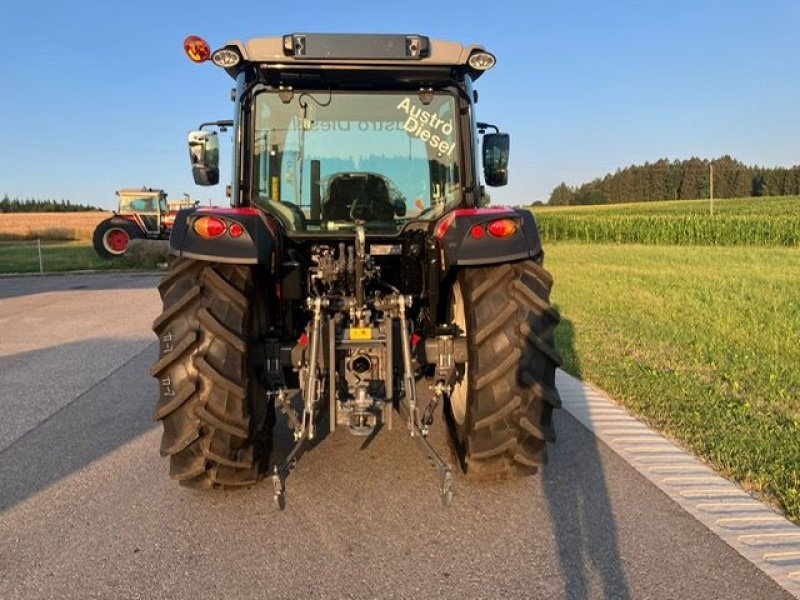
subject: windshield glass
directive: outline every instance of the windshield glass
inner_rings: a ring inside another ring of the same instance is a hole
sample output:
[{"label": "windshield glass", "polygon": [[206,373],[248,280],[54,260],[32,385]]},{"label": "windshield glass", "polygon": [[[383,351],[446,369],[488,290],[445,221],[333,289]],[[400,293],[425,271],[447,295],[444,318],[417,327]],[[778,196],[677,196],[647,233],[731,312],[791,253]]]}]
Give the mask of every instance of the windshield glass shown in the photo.
[{"label": "windshield glass", "polygon": [[120,199],[120,211],[124,213],[135,212],[147,213],[149,212],[154,213],[158,212],[159,201],[158,197],[152,196],[139,197],[131,196],[122,196]]},{"label": "windshield glass", "polygon": [[295,93],[289,102],[282,102],[277,93],[265,92],[257,95],[254,136],[254,188],[257,192],[256,201],[278,215],[291,231],[326,232],[352,229],[356,222],[363,222],[368,230],[397,232],[408,219],[436,219],[460,201],[458,134],[455,98],[449,94],[434,94],[429,104],[424,104],[417,93],[366,93],[322,91]]}]

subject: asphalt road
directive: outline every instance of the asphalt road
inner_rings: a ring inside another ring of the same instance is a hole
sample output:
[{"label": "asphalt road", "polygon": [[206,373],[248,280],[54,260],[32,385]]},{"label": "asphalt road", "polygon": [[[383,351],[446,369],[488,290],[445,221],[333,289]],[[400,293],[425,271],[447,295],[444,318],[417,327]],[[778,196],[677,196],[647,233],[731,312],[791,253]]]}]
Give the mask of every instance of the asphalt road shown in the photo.
[{"label": "asphalt road", "polygon": [[[167,463],[158,456],[159,428],[150,418],[157,388],[147,372],[158,351],[148,325],[160,310],[153,275],[96,275],[0,279],[0,598],[203,598],[210,597],[595,598],[789,598],[788,594],[682,510],[562,410],[557,416],[558,438],[544,476],[505,483],[475,484],[456,478],[456,495],[449,510],[439,506],[435,473],[401,427],[381,432],[370,445],[340,430],[305,454],[287,483],[287,510],[275,511],[269,482],[238,492],[196,492],[183,489],[167,478]],[[446,449],[444,429],[440,420],[432,438],[437,447]],[[279,452],[290,446],[289,437],[281,429]]]}]

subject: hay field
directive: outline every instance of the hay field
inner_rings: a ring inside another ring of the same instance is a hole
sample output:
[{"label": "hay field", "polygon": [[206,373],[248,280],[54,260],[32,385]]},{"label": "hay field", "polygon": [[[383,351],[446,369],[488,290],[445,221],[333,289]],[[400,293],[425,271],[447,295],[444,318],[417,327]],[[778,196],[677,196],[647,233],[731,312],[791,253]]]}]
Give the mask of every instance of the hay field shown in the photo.
[{"label": "hay field", "polygon": [[98,223],[112,214],[111,212],[33,212],[31,213],[0,213],[0,240],[8,241],[37,239],[52,240],[90,240],[93,232]]}]

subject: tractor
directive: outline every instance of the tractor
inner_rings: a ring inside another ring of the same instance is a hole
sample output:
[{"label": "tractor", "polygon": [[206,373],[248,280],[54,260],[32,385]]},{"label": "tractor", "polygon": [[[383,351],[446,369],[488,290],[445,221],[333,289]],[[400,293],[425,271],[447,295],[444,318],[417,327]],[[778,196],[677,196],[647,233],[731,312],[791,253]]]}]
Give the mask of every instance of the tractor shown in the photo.
[{"label": "tractor", "polygon": [[[553,341],[559,318],[549,299],[553,278],[543,267],[544,254],[534,217],[528,210],[489,205],[485,187],[507,183],[510,137],[496,126],[477,120],[475,82],[497,62],[488,50],[413,34],[297,34],[229,42],[213,51],[204,39],[192,35],[183,42],[188,57],[198,63],[210,61],[232,77],[233,119],[207,123],[187,136],[194,182],[205,186],[219,183],[219,128],[232,128],[232,180],[227,189],[230,206],[181,209],[172,228],[168,269],[158,285],[164,311],[153,323],[160,354],[151,371],[160,389],[154,417],[164,425],[160,453],[169,459],[169,475],[185,486],[204,489],[250,486],[264,477],[272,480],[275,504],[285,506],[287,477],[303,452],[339,427],[356,436],[373,436],[400,424],[438,470],[441,500],[450,504],[455,476],[481,480],[531,475],[546,462],[547,445],[555,440],[552,411],[561,405],[554,375],[561,360]],[[428,435],[438,414],[446,424],[456,469],[430,442]],[[285,456],[273,456],[274,429],[288,426],[295,443]]]},{"label": "tractor", "polygon": [[160,189],[143,187],[136,189],[122,189],[115,192],[119,199],[118,210],[111,216],[98,224],[93,234],[93,246],[100,257],[109,259],[126,254],[132,239],[167,240],[178,211],[182,208],[195,207],[197,202],[191,200],[187,195],[180,201],[166,202],[167,193]]}]

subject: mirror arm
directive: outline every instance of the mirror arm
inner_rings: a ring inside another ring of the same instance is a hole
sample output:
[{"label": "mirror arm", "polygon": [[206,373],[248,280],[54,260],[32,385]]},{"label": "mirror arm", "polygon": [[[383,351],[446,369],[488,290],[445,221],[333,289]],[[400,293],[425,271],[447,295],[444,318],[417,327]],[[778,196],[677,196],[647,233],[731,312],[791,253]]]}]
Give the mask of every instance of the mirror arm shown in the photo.
[{"label": "mirror arm", "polygon": [[216,121],[203,123],[199,126],[198,130],[203,130],[204,127],[218,127],[221,132],[225,132],[228,127],[233,127],[233,120],[220,120]]},{"label": "mirror arm", "polygon": [[484,134],[486,130],[490,128],[494,129],[496,133],[500,133],[499,129],[496,125],[483,122],[476,122],[476,126],[480,134]]}]

